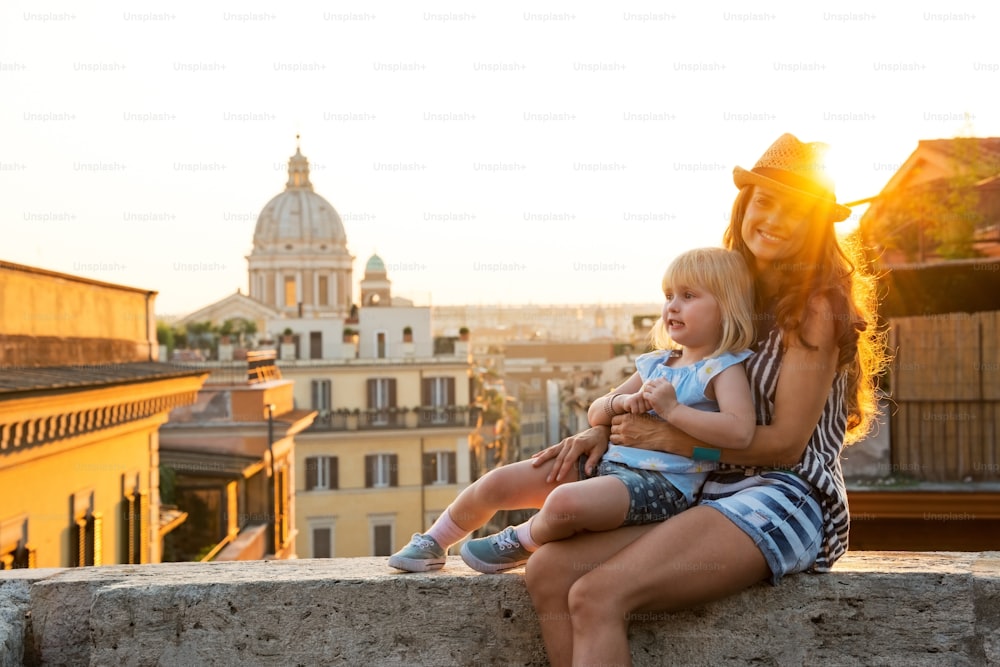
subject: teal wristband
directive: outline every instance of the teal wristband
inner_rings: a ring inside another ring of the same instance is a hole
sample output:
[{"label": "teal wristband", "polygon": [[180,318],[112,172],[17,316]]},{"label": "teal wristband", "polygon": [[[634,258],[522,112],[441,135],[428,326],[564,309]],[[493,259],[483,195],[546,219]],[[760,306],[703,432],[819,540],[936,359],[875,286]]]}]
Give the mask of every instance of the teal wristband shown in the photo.
[{"label": "teal wristband", "polygon": [[693,449],[692,458],[697,461],[720,461],[722,451],[720,449],[703,447],[694,447]]}]

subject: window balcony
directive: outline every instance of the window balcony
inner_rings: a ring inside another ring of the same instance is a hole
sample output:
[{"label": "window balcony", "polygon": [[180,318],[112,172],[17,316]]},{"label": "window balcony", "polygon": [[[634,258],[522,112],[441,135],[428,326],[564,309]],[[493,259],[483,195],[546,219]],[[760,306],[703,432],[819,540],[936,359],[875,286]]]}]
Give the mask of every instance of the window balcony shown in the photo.
[{"label": "window balcony", "polygon": [[367,409],[354,409],[342,408],[331,410],[321,410],[306,432],[331,432],[365,430],[423,428],[464,427],[470,426],[472,411],[469,406],[459,405],[442,406],[394,407]]},{"label": "window balcony", "polygon": [[358,428],[362,430],[375,429],[385,429],[404,428],[407,426],[405,418],[406,408],[388,407],[383,408],[378,408],[361,410],[358,417]]},{"label": "window balcony", "polygon": [[419,427],[469,426],[469,406],[451,405],[446,406],[421,406],[416,409]]},{"label": "window balcony", "polygon": [[305,432],[317,432],[340,431],[351,430],[348,426],[350,414],[347,410],[321,410],[314,420],[312,424]]}]

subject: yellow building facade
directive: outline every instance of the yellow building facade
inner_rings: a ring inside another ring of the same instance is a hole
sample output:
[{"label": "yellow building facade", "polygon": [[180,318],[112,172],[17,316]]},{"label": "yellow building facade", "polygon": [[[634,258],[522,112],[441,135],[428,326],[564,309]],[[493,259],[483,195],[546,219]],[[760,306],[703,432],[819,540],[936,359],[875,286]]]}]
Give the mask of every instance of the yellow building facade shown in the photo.
[{"label": "yellow building facade", "polygon": [[398,362],[356,359],[351,363],[296,367],[295,362],[282,364],[283,377],[295,380],[296,404],[318,410],[320,415],[311,427],[297,436],[295,455],[297,550],[300,557],[340,557],[388,555],[406,544],[413,532],[422,532],[470,482],[469,428],[469,368],[465,358],[443,357]]},{"label": "yellow building facade", "polygon": [[159,562],[161,537],[183,517],[160,509],[158,487],[158,430],[172,408],[192,403],[207,373],[158,363],[153,311],[156,293],[0,261],[0,364],[4,369],[0,381],[0,567],[46,567]]}]

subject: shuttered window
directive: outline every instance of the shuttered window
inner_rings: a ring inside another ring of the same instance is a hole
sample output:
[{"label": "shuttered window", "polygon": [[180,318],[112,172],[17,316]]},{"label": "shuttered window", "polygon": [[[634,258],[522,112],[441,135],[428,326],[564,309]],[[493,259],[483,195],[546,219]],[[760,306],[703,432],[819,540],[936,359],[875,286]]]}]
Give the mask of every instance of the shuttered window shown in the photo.
[{"label": "shuttered window", "polygon": [[312,409],[325,413],[329,412],[332,404],[331,380],[313,380],[311,383],[311,393]]},{"label": "shuttered window", "polygon": [[101,513],[92,513],[88,511],[86,515],[77,519],[71,527],[72,548],[71,552],[71,567],[102,565],[102,547],[103,521]]},{"label": "shuttered window", "polygon": [[326,456],[306,457],[306,491],[339,489],[338,470],[338,457]]},{"label": "shuttered window", "polygon": [[425,453],[423,459],[423,482],[426,485],[439,484],[452,484],[456,483],[457,476],[456,471],[456,456],[454,452],[440,451],[442,452],[435,452]]},{"label": "shuttered window", "polygon": [[398,487],[398,456],[394,454],[365,455],[365,484],[366,488],[389,487]]},{"label": "shuttered window", "polygon": [[27,542],[28,530],[28,520],[25,515],[19,516],[0,521],[0,570],[31,568],[37,567],[37,553]]},{"label": "shuttered window", "polygon": [[140,564],[144,562],[144,555],[148,553],[148,522],[145,518],[145,514],[148,510],[148,494],[138,493],[132,493],[125,496],[122,503],[123,513],[122,549],[121,562],[129,564]]},{"label": "shuttered window", "polygon": [[396,407],[396,378],[371,378],[367,380],[367,408],[375,410]]},{"label": "shuttered window", "polygon": [[421,388],[422,397],[421,400],[421,405],[431,407],[444,407],[454,405],[455,399],[455,378],[451,377],[427,377],[422,379]]}]

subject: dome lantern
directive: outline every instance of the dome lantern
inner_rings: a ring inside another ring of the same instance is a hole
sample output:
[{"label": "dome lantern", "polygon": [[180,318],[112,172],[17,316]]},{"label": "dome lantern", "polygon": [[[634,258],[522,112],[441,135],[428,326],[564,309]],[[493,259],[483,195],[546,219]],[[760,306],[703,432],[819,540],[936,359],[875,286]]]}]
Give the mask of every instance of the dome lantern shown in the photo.
[{"label": "dome lantern", "polygon": [[288,174],[289,176],[286,185],[286,190],[298,189],[303,190],[313,191],[313,187],[309,179],[309,166],[308,159],[302,155],[298,142],[299,136],[297,135],[296,153],[289,159]]}]

